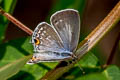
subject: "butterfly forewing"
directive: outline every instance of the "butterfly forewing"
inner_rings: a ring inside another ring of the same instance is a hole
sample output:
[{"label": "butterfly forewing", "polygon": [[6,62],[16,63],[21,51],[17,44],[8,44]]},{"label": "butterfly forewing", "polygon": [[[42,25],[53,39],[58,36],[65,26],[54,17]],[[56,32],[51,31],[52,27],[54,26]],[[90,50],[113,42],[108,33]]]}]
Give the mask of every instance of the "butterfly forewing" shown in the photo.
[{"label": "butterfly forewing", "polygon": [[[34,31],[32,38],[32,42],[34,46],[34,50],[35,52],[38,51],[36,52],[50,51],[58,51],[63,49],[63,45],[61,41],[58,36],[54,30],[48,23],[44,22],[43,22],[39,24]],[[36,44],[35,41],[37,38],[39,40],[39,44]]]},{"label": "butterfly forewing", "polygon": [[59,11],[51,16],[51,23],[56,30],[63,42],[64,46],[64,48],[72,52],[74,52],[77,46],[79,38],[80,28],[80,22],[79,15],[77,11],[72,9],[65,9],[67,10],[63,10]]}]

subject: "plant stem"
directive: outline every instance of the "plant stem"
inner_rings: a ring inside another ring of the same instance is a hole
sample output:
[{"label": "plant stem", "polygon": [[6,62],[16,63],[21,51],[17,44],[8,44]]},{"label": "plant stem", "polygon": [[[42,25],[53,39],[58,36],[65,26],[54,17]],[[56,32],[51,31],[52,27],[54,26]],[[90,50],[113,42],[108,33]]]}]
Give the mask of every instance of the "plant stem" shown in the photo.
[{"label": "plant stem", "polygon": [[[98,41],[105,36],[106,33],[112,29],[110,28],[113,28],[116,23],[120,20],[120,0],[117,4],[112,10],[105,18],[91,33],[84,39],[86,40],[83,40],[80,44],[81,47],[77,50],[75,54],[77,54],[78,60],[80,60],[80,59],[83,55],[84,54],[93,48]],[[52,70],[48,72],[47,72],[45,76],[43,76],[42,80],[55,80],[57,79],[70,69],[73,67],[75,66],[73,65],[77,62],[74,62],[71,64],[67,66],[64,66],[63,63],[64,62],[60,62],[57,66],[57,67]],[[82,51],[81,51],[82,49],[81,48],[85,49]],[[85,45],[86,43],[87,45],[87,46]],[[62,64],[63,66],[61,66]]]},{"label": "plant stem", "polygon": [[6,12],[1,8],[0,9],[0,13],[13,23],[16,25],[21,29],[30,35],[32,35],[33,31],[23,24],[12,16],[8,13]]}]

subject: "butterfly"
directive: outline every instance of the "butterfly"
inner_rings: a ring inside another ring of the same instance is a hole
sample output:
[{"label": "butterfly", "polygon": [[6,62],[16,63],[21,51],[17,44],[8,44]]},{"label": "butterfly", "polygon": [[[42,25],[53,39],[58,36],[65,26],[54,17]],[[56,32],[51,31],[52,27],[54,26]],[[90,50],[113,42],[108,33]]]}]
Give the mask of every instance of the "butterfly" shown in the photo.
[{"label": "butterfly", "polygon": [[58,11],[52,15],[50,19],[51,25],[46,22],[42,22],[38,24],[33,33],[31,43],[33,44],[34,48],[34,53],[32,57],[27,63],[30,64],[42,62],[51,62],[62,61],[70,59],[74,58],[73,57],[74,53],[76,50],[78,44],[80,32],[80,17],[78,11],[73,9],[64,9],[66,10],[62,10]]}]

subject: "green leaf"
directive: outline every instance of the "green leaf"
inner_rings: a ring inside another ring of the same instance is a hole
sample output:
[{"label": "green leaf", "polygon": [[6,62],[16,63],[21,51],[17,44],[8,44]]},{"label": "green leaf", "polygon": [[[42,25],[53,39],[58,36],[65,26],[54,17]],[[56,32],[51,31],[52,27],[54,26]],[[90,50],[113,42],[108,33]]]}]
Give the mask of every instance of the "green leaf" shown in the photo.
[{"label": "green leaf", "polygon": [[100,64],[105,64],[105,59],[106,61],[105,57],[100,53],[103,53],[101,50],[99,45],[97,43],[96,46],[92,48],[91,52],[96,53],[94,55],[98,57],[100,62]]},{"label": "green leaf", "polygon": [[120,70],[117,66],[113,65],[112,65],[108,67],[107,67],[106,71],[105,69],[103,73],[107,76],[109,80],[120,80]]},{"label": "green leaf", "polygon": [[[23,68],[22,71],[23,71],[30,74],[34,77],[32,80],[35,79],[33,80],[38,80],[43,77],[46,73],[47,72],[52,69],[58,64],[54,62],[53,63],[49,63],[45,62],[43,63],[36,64],[30,65],[26,64]],[[30,77],[28,76],[23,77],[24,80],[25,80]],[[15,79],[20,79],[18,78],[22,76],[20,76]],[[22,75],[24,75],[23,73]],[[12,79],[11,78],[11,80],[12,80]]]},{"label": "green leaf", "polygon": [[30,55],[31,56],[26,56],[13,62],[6,65],[0,68],[0,78],[1,80],[5,80],[14,75],[21,69],[32,56]]},{"label": "green leaf", "polygon": [[[102,68],[100,68],[95,70],[95,68],[91,69],[93,68],[89,69],[91,68],[87,69],[83,68],[83,70],[87,70],[87,74],[85,71],[84,75],[80,70],[79,68],[75,67],[69,71],[69,72],[62,76],[64,77],[60,78],[63,79],[67,80],[65,79],[70,80],[120,80],[119,78],[120,76],[120,70],[117,66],[113,65],[108,66],[104,71]],[[91,72],[88,71],[91,70]],[[64,75],[68,74],[67,75],[67,76]]]},{"label": "green leaf", "polygon": [[[28,43],[30,42],[30,38],[20,38],[18,39],[9,41],[3,44],[0,44],[0,60],[1,58],[0,63],[0,67],[4,66],[14,61],[16,61],[16,60],[21,58],[25,56],[24,55],[34,54],[33,53],[33,48],[32,44]],[[13,80],[20,79],[22,77],[23,80],[25,79],[26,80],[26,79],[30,80],[28,79],[36,80],[40,79],[42,76],[46,74],[46,72],[47,72],[52,69],[58,64],[56,63],[41,63],[37,64],[31,65],[26,64],[20,71],[21,72],[19,72],[15,75],[13,77],[9,78],[9,80]],[[28,76],[23,76],[26,75]]]},{"label": "green leaf", "polygon": [[104,74],[100,73],[93,73],[91,74],[85,75],[74,80],[108,80],[106,76]]},{"label": "green leaf", "polygon": [[88,67],[93,68],[99,65],[99,61],[95,55],[91,52],[90,51],[84,55],[79,62],[80,65],[84,67]]},{"label": "green leaf", "polygon": [[[1,0],[0,3],[0,7],[2,7],[6,12],[13,13],[14,7],[15,9],[16,1],[18,0]],[[5,32],[8,25],[8,21],[9,22],[4,16],[0,15],[0,44],[5,37]]]},{"label": "green leaf", "polygon": [[16,60],[23,57],[25,55],[30,55],[28,54],[33,53],[33,48],[31,44],[29,42],[30,38],[22,38],[20,39],[12,40],[3,44],[0,44],[0,64],[1,62],[0,66],[2,66]]}]

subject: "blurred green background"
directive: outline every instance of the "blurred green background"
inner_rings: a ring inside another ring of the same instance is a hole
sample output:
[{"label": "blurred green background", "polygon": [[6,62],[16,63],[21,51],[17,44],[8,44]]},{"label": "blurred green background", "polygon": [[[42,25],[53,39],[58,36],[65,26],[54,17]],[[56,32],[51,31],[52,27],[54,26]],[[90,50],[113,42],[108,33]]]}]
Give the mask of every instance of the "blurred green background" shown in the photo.
[{"label": "blurred green background", "polygon": [[[16,18],[26,25],[31,29],[34,30],[38,23],[45,21],[49,23],[50,17],[54,12],[64,9],[71,8],[75,9],[79,11],[81,20],[81,24],[80,41],[81,41],[99,24],[110,11],[116,4],[119,0],[0,0],[0,7],[2,7],[5,11],[10,13]],[[79,80],[94,80],[103,80],[110,79],[107,77],[106,79],[106,75],[102,74],[106,71],[109,72],[109,68],[104,71],[98,68],[99,65],[106,63],[107,60],[115,42],[116,38],[117,37],[120,30],[120,24],[117,24],[115,28],[110,31],[91,51],[88,55],[87,55],[80,61],[81,65],[86,72],[86,75],[83,75],[78,66],[76,66],[67,73],[60,78],[60,79],[70,80],[74,79]],[[33,53],[33,48],[29,41],[32,38],[29,35],[10,22],[4,17],[0,15],[0,67],[1,67],[18,59],[24,57],[22,56],[28,55]],[[45,73],[54,68],[57,64],[58,63],[38,63],[40,64],[30,65],[25,65],[19,73],[18,73],[14,76],[8,79],[11,80],[37,80],[41,78]],[[120,62],[119,64],[120,58],[120,48],[118,49],[117,47],[116,52],[116,54],[112,63],[116,65],[120,66]],[[119,68],[115,66],[111,67],[110,66],[110,70],[114,69],[113,73],[117,71],[119,73]],[[120,74],[118,76],[117,74],[117,79],[113,78],[110,80],[117,80],[120,75]]]}]

